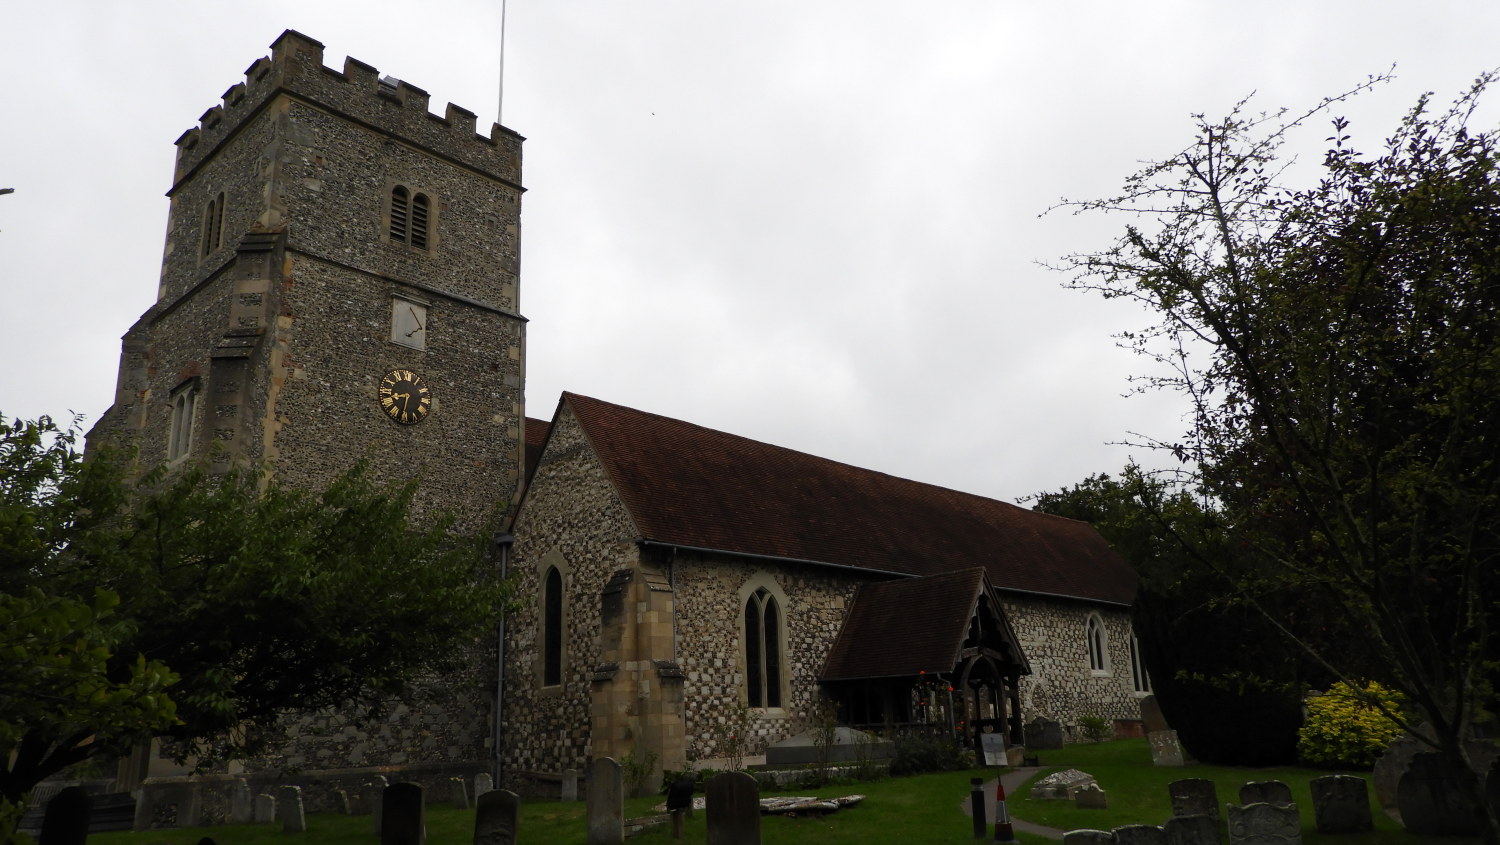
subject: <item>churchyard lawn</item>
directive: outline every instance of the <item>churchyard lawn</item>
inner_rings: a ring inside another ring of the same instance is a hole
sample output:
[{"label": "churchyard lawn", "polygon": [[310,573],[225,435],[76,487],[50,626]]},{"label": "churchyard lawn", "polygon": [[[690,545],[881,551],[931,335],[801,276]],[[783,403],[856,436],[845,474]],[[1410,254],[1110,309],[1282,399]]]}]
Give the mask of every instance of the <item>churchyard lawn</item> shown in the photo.
[{"label": "churchyard lawn", "polygon": [[[1058,768],[1078,768],[1093,775],[1108,794],[1109,810],[1078,810],[1063,802],[1030,801],[1024,788],[1010,796],[1009,805],[1015,818],[1065,829],[1085,827],[1104,829],[1135,823],[1160,824],[1171,815],[1167,783],[1187,777],[1209,778],[1217,784],[1221,803],[1235,800],[1241,783],[1276,779],[1288,783],[1302,812],[1305,845],[1415,845],[1422,840],[1408,834],[1376,808],[1374,833],[1325,837],[1314,830],[1308,781],[1327,772],[1299,768],[1253,769],[1206,766],[1155,768],[1144,739],[1097,743],[1040,752],[1043,773]],[[819,819],[763,817],[762,840],[769,845],[857,845],[927,843],[934,845],[973,845],[971,820],[961,810],[968,800],[970,776],[993,777],[993,770],[975,770],[836,785],[820,789],[762,794],[816,794],[823,798],[856,793],[869,796],[863,804]],[[193,845],[203,836],[211,836],[221,845],[284,845],[298,841],[320,845],[374,845],[370,816],[309,815],[307,834],[284,835],[270,826],[242,826],[92,835],[90,845]],[[521,804],[518,845],[585,845],[585,806],[581,802],[528,801]],[[475,813],[431,805],[427,810],[428,842],[432,845],[468,845],[471,841]],[[682,844],[699,845],[707,840],[704,812],[687,821]],[[626,840],[641,845],[667,845],[674,842],[667,827]],[[626,800],[626,817],[647,816],[660,797]],[[1027,845],[1056,841],[1021,833],[1017,837]],[[1444,845],[1468,845],[1472,840],[1444,839]]]}]

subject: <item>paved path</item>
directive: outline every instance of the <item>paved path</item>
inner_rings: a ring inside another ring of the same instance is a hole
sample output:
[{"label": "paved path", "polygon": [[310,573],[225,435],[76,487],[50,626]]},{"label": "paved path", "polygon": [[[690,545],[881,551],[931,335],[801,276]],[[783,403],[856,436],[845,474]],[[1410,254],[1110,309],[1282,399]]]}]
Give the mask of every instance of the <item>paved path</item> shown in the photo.
[{"label": "paved path", "polygon": [[[1040,771],[1042,767],[1018,767],[1003,772],[1000,779],[1004,784],[1008,800],[1008,806],[1024,782]],[[1018,819],[1011,813],[1012,827],[1017,831],[1021,831],[1054,839],[1061,840],[1064,834],[1062,830],[1028,822]],[[992,779],[983,785],[985,794],[986,810],[986,822],[992,831],[994,823],[996,803],[995,799],[996,781]],[[962,802],[962,811],[972,817],[972,803],[969,796],[965,796]]]}]

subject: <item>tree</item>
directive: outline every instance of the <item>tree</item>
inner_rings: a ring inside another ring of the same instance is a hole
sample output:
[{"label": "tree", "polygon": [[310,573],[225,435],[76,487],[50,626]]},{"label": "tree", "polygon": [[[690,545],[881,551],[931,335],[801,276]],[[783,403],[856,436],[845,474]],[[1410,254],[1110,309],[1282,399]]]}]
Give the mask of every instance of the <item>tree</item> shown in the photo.
[{"label": "tree", "polygon": [[1117,477],[1099,473],[1074,486],[1031,496],[1034,509],[1091,523],[1140,576],[1131,622],[1159,705],[1187,751],[1200,761],[1225,765],[1262,766],[1290,764],[1295,761],[1304,689],[1321,681],[1322,675],[1299,651],[1289,648],[1263,619],[1225,594],[1220,576],[1197,565],[1194,554],[1208,550],[1221,562],[1227,557],[1219,514],[1208,508],[1191,491],[1131,463]]},{"label": "tree", "polygon": [[[1500,521],[1500,390],[1500,184],[1495,131],[1468,127],[1491,76],[1484,75],[1448,109],[1434,114],[1422,98],[1373,156],[1351,146],[1347,120],[1334,118],[1318,184],[1298,190],[1278,184],[1291,173],[1279,152],[1290,133],[1343,99],[1334,97],[1301,117],[1247,115],[1244,102],[1219,122],[1198,118],[1197,140],[1187,150],[1136,173],[1116,198],[1071,204],[1074,209],[1132,213],[1140,217],[1109,250],[1069,257],[1075,287],[1146,303],[1159,321],[1125,341],[1168,369],[1149,375],[1146,385],[1180,392],[1191,401],[1190,429],[1167,446],[1184,461],[1223,518],[1236,569],[1200,550],[1194,558],[1335,678],[1353,683],[1370,676],[1403,694],[1413,714],[1391,714],[1446,757],[1477,813],[1485,842],[1500,843],[1500,828],[1464,748],[1467,732],[1492,716]],[[1287,615],[1275,598],[1302,596],[1301,612]]]},{"label": "tree", "polygon": [[[39,672],[0,673],[7,700],[51,696],[57,718],[47,720],[31,710],[0,709],[0,797],[15,802],[40,779],[100,753],[122,750],[141,738],[159,734],[181,740],[180,752],[206,762],[262,751],[268,728],[287,712],[336,707],[372,716],[393,700],[407,696],[425,679],[464,668],[469,649],[497,617],[504,588],[492,574],[480,539],[455,536],[448,518],[419,524],[409,511],[415,485],[377,486],[360,466],[317,493],[288,489],[244,471],[213,476],[196,467],[152,470],[134,478],[129,463],[107,450],[86,460],[74,447],[75,431],[58,432],[46,419],[0,425],[0,638],[0,648],[11,647],[17,633],[39,625],[49,635],[77,629],[83,638],[28,639],[33,664],[55,664],[82,679],[62,695]],[[98,690],[119,699],[119,707],[101,709]]]}]

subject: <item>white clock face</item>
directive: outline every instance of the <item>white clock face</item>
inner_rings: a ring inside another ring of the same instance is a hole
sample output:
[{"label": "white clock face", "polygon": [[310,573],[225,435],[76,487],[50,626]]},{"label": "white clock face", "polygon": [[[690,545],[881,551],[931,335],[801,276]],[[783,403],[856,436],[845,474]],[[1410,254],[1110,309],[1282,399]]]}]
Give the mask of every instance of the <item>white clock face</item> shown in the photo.
[{"label": "white clock face", "polygon": [[392,302],[390,342],[417,349],[425,349],[427,332],[427,309],[425,305],[399,297],[393,297]]}]

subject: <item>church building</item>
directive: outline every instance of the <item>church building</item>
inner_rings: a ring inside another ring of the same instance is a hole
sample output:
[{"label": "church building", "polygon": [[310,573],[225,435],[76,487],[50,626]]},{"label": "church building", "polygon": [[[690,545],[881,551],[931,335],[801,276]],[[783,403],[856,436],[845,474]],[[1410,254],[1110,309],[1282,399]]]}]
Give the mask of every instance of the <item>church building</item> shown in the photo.
[{"label": "church building", "polygon": [[[318,488],[362,458],[378,479],[422,478],[416,508],[457,511],[470,531],[509,502],[509,531],[497,541],[497,562],[514,581],[518,606],[496,622],[502,633],[476,653],[484,683],[466,679],[423,703],[398,706],[385,725],[355,728],[336,713],[289,715],[290,741],[280,754],[228,774],[303,771],[305,777],[433,780],[495,769],[517,786],[606,756],[650,759],[657,770],[725,756],[725,726],[749,719],[751,755],[833,713],[842,723],[879,731],[942,730],[961,736],[986,727],[1021,743],[1023,721],[1043,715],[1070,727],[1091,715],[1131,728],[1144,682],[1128,624],[1135,575],[1088,525],[947,489],[881,474],[585,396],[564,393],[549,420],[526,419],[526,330],[519,271],[522,136],[497,124],[478,135],[475,114],[453,105],[431,114],[427,92],[350,57],[340,71],[324,66],[321,43],[289,29],[179,140],[157,302],[124,334],[115,399],[89,436],[129,441],[147,463],[265,466],[280,483]],[[120,776],[129,789],[165,771],[152,759],[133,759]]]}]

